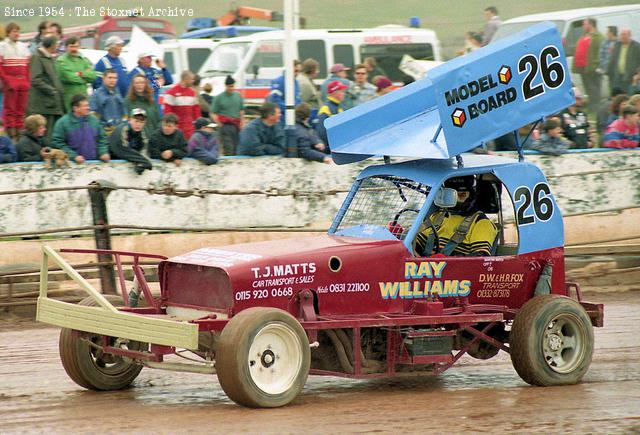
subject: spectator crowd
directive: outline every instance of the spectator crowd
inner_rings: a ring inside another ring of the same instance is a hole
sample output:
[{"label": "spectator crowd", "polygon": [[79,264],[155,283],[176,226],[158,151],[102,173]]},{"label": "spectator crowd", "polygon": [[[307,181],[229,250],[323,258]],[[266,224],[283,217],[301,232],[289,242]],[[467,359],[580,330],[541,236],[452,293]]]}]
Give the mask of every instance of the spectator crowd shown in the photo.
[{"label": "spectator crowd", "polygon": [[631,29],[607,26],[605,37],[599,32],[596,18],[587,18],[582,23],[582,35],[577,42],[571,68],[572,72],[580,77],[583,88],[574,87],[576,102],[562,112],[551,117],[544,123],[540,137],[531,144],[531,148],[547,154],[559,155],[570,149],[594,148],[598,146],[617,149],[638,148],[640,139],[639,130],[640,90],[640,43],[632,39]]},{"label": "spectator crowd", "polygon": [[[151,158],[179,165],[186,156],[208,165],[217,163],[220,156],[290,155],[331,165],[331,148],[323,122],[330,117],[393,91],[395,86],[372,56],[352,68],[339,62],[329,67],[329,77],[316,87],[320,64],[314,59],[294,62],[295,124],[293,135],[295,146],[287,146],[284,121],[285,101],[285,74],[272,81],[271,90],[256,119],[247,122],[243,97],[235,88],[235,78],[227,75],[224,91],[213,98],[211,85],[200,86],[200,79],[191,71],[182,71],[176,84],[162,59],[154,59],[151,52],[139,52],[137,65],[129,71],[120,57],[124,42],[119,36],[108,37],[105,46],[107,52],[95,65],[80,53],[80,39],[73,35],[63,40],[63,30],[59,25],[45,21],[38,26],[38,35],[28,44],[20,41],[20,27],[15,23],[6,24],[0,47],[0,163],[42,161],[51,148],[61,150],[76,164],[95,160],[107,162],[114,158],[130,161],[137,174],[152,169]],[[584,19],[582,36],[577,42],[571,71],[580,77],[582,90],[574,86],[576,102],[535,129],[529,147],[543,153],[558,155],[568,150],[601,146],[611,148],[637,148],[639,144],[638,122],[640,106],[640,43],[634,40],[629,29],[609,26],[604,36],[599,32],[596,19]],[[485,8],[486,26],[481,32],[467,32],[461,56],[488,44],[501,24],[496,7]],[[513,134],[496,139],[491,148],[499,151],[516,149]]]},{"label": "spectator crowd", "polygon": [[[533,139],[526,142],[525,147],[545,154],[560,155],[571,149],[583,149],[600,147],[622,149],[639,147],[640,79],[640,43],[633,39],[630,29],[607,26],[606,35],[599,33],[597,19],[587,17],[582,24],[582,34],[577,41],[570,71],[580,78],[581,87],[573,86],[576,102],[559,113],[552,115],[538,126],[524,126],[520,132],[521,140],[531,135]],[[491,6],[484,10],[486,25],[481,32],[468,31],[465,37],[465,45],[457,54],[463,55],[489,44],[501,24],[497,8]],[[515,139],[511,133],[495,140],[489,146],[490,150],[507,151],[516,149]]]},{"label": "spectator crowd", "polygon": [[[257,119],[247,122],[243,98],[235,88],[235,78],[227,75],[224,91],[213,98],[211,84],[200,87],[199,78],[190,71],[182,71],[179,82],[174,85],[171,73],[161,59],[153,60],[153,53],[139,52],[137,65],[129,72],[120,55],[125,42],[119,36],[110,36],[105,43],[106,53],[95,65],[80,53],[80,39],[74,36],[62,40],[63,30],[58,24],[45,21],[38,26],[38,34],[29,44],[20,42],[20,26],[10,22],[5,28],[5,37],[0,43],[0,99],[3,126],[0,130],[0,162],[27,162],[43,160],[51,149],[63,150],[69,160],[81,165],[87,161],[109,161],[113,158],[131,161],[137,174],[153,168],[150,158],[180,165],[184,157],[191,157],[207,165],[215,164],[221,155],[232,156],[292,155],[286,144],[284,125],[285,96],[284,75],[274,80]],[[391,91],[394,87],[372,57],[353,68],[353,81],[348,77],[352,69],[340,63],[330,67],[330,77],[317,87],[314,81],[321,67],[315,59],[295,62],[295,100],[294,155],[312,161],[332,163],[324,122],[327,118]],[[170,86],[160,98],[161,90]]]}]

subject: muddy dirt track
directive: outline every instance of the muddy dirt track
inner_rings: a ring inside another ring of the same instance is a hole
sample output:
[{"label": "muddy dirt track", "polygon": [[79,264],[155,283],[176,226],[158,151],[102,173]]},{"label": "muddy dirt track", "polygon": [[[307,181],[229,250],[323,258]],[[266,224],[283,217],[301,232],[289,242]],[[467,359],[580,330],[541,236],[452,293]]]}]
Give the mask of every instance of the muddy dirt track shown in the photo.
[{"label": "muddy dirt track", "polygon": [[323,433],[443,433],[479,432],[492,433],[504,431],[519,433],[640,433],[640,291],[615,294],[589,294],[589,301],[605,303],[605,328],[596,330],[596,348],[593,363],[582,384],[566,387],[532,388],[521,381],[512,367],[508,355],[501,353],[494,359],[483,362],[464,357],[460,363],[441,376],[417,379],[361,381],[311,377],[301,396],[288,407],[268,410],[243,409],[226,398],[215,377],[144,369],[132,387],[125,391],[101,393],[87,391],[76,385],[66,375],[58,359],[58,330],[50,328],[24,328],[0,331],[0,433],[34,432],[39,433]]}]

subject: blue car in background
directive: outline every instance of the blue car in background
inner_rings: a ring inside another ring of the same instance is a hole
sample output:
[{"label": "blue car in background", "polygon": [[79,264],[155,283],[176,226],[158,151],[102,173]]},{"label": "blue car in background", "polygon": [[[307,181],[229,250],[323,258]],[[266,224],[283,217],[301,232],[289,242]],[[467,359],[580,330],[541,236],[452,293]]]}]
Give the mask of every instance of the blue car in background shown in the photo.
[{"label": "blue car in background", "polygon": [[259,32],[278,30],[282,29],[262,26],[243,26],[231,25],[229,26],[223,26],[211,27],[194,30],[189,31],[180,35],[180,39],[206,38],[217,39],[234,38],[232,37],[244,36]]}]

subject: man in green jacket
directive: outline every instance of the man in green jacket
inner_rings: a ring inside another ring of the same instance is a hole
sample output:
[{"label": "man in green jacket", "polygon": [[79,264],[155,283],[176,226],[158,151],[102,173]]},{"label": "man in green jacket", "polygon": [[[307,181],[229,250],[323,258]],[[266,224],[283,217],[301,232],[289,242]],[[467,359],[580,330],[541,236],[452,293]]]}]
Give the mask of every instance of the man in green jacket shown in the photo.
[{"label": "man in green jacket", "polygon": [[588,18],[583,21],[582,26],[584,33],[576,44],[575,52],[573,60],[572,72],[580,74],[584,90],[588,96],[588,107],[591,114],[596,114],[600,104],[601,88],[601,83],[602,79],[600,74],[595,71],[599,69],[600,56],[599,55],[600,47],[604,39],[603,35],[597,31],[597,21],[593,18]]},{"label": "man in green jacket", "polygon": [[98,158],[103,161],[108,162],[110,158],[103,128],[97,118],[89,114],[90,110],[89,103],[86,96],[82,95],[76,95],[71,98],[71,106],[72,110],[57,121],[54,127],[52,143],[52,147],[61,149],[67,153],[70,159],[80,164],[88,160],[97,160]]},{"label": "man in green jacket", "polygon": [[64,98],[65,110],[69,112],[71,98],[76,94],[87,95],[87,87],[98,77],[90,60],[80,54],[79,50],[80,46],[80,42],[77,37],[71,36],[66,41],[67,52],[56,59],[56,69],[64,88]]}]

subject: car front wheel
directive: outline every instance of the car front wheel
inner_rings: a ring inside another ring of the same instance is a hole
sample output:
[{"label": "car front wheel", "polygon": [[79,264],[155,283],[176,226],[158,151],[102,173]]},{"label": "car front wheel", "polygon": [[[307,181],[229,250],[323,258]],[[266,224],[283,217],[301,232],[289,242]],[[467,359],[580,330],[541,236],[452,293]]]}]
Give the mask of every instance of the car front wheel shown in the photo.
[{"label": "car front wheel", "polygon": [[580,381],[588,369],[592,358],[594,342],[593,328],[590,319],[582,306],[574,300],[560,295],[540,295],[528,301],[517,314],[510,333],[510,352],[513,365],[520,377],[526,382],[532,385],[544,386],[576,384]]},{"label": "car front wheel", "polygon": [[[59,344],[59,350],[62,364],[69,377],[79,385],[85,388],[95,390],[119,390],[128,387],[138,375],[142,369],[142,365],[113,354],[105,353],[100,349],[103,344],[103,336],[96,334],[82,336],[70,329],[61,329]],[[148,344],[131,341],[127,344],[129,349],[137,351],[147,350]],[[115,306],[122,305],[122,299],[114,295],[105,295],[106,299]],[[99,306],[93,298],[89,297],[82,300],[78,305],[89,306]],[[109,336],[109,344],[113,345],[116,339]]]},{"label": "car front wheel", "polygon": [[222,332],[216,351],[216,367],[220,384],[228,397],[240,405],[258,408],[262,407],[269,408],[283,406],[291,402],[300,392],[306,382],[310,367],[310,350],[307,335],[298,321],[285,311],[271,308],[255,307],[243,311],[231,319]]}]

